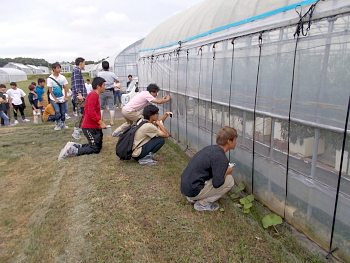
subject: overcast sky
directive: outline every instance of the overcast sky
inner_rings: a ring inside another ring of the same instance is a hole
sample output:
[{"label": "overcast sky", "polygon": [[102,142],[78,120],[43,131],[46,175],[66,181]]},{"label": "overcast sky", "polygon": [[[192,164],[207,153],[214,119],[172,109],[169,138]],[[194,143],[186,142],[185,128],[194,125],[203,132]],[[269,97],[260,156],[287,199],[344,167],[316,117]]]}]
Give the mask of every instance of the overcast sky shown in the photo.
[{"label": "overcast sky", "polygon": [[73,61],[80,56],[86,59],[95,61],[120,52],[129,45],[146,36],[157,26],[170,17],[202,1],[202,0],[104,0],[61,0],[57,1],[45,0],[0,0],[1,19],[0,24],[0,58],[28,57],[45,59],[51,63],[57,61]]}]

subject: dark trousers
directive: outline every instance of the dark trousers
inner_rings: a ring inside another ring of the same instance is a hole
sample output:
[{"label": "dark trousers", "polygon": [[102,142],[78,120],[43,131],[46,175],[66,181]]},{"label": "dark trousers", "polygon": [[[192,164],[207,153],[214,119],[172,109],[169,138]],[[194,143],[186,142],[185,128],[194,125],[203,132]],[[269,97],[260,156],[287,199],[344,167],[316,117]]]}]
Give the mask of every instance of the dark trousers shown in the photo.
[{"label": "dark trousers", "polygon": [[24,112],[24,106],[23,104],[17,105],[11,104],[13,105],[14,119],[17,120],[17,114],[19,109],[21,116],[23,120],[26,118]]},{"label": "dark trousers", "polygon": [[73,112],[77,111],[76,110],[76,105],[74,99],[70,100],[72,101],[73,108]]},{"label": "dark trousers", "polygon": [[148,142],[142,146],[142,150],[140,155],[138,157],[134,157],[135,160],[138,160],[144,157],[150,153],[150,152],[155,153],[165,144],[165,139],[162,137],[154,137]]},{"label": "dark trousers", "polygon": [[98,129],[82,128],[82,130],[84,134],[88,141],[88,143],[87,144],[83,144],[81,148],[78,149],[78,156],[81,155],[88,154],[99,153],[102,148],[103,136],[102,129]]}]

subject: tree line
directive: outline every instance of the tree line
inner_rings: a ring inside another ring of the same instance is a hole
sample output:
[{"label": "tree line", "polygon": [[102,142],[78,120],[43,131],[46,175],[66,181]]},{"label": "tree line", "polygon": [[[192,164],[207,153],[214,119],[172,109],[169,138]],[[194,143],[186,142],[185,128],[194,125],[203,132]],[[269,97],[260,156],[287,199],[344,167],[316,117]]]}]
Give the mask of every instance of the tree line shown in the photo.
[{"label": "tree line", "polygon": [[[6,65],[6,64],[10,62],[19,63],[26,65],[42,66],[49,67],[51,66],[51,63],[50,63],[44,59],[31,58],[17,57],[15,58],[0,58],[0,67],[2,67]],[[96,62],[92,61],[85,61],[86,66],[87,65],[92,64],[96,64]],[[75,61],[71,62],[72,65],[75,65]]]}]

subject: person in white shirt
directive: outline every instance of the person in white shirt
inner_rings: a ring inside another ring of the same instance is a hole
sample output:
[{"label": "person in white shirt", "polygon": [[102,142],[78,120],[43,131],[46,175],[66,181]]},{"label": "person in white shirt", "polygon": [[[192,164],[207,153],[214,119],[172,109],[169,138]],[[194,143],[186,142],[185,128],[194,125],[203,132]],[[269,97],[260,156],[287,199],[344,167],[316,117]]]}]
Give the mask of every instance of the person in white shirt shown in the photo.
[{"label": "person in white shirt", "polygon": [[11,88],[6,93],[8,94],[9,98],[10,107],[13,109],[14,115],[14,120],[15,118],[14,124],[18,124],[17,114],[19,109],[21,115],[23,123],[24,122],[28,122],[31,120],[26,119],[24,112],[24,110],[26,106],[24,100],[24,96],[26,95],[21,88],[17,88],[17,84],[15,82],[11,82],[10,84]]},{"label": "person in white shirt", "polygon": [[54,129],[55,130],[67,129],[69,127],[65,125],[65,115],[66,103],[64,103],[68,101],[67,86],[68,82],[64,75],[60,75],[61,69],[61,65],[57,62],[52,64],[52,70],[53,74],[50,75],[47,80],[47,84],[50,95],[49,97],[52,105],[55,111],[55,119],[56,125]]},{"label": "person in white shirt", "polygon": [[92,90],[92,85],[90,83],[90,79],[87,79],[85,85],[87,92],[88,95]]}]

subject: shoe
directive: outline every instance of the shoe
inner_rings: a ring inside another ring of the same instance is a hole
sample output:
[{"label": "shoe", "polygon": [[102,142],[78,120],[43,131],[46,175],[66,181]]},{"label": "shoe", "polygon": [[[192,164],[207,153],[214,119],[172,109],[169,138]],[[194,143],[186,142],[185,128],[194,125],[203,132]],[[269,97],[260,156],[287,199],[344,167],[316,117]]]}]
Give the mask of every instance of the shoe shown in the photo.
[{"label": "shoe", "polygon": [[56,125],[54,129],[56,131],[61,130],[61,128],[60,121],[56,121]]},{"label": "shoe", "polygon": [[191,199],[190,198],[186,196],[187,201],[188,201],[193,204],[197,202],[196,201]]},{"label": "shoe", "polygon": [[30,122],[30,120],[28,119],[23,119],[23,122]]},{"label": "shoe", "polygon": [[14,126],[15,125],[19,123],[18,120],[15,120],[14,122]]},{"label": "shoe", "polygon": [[65,114],[65,119],[70,119],[71,117],[67,114]]},{"label": "shoe", "polygon": [[194,209],[198,211],[214,211],[218,210],[219,206],[219,204],[215,202],[207,202],[206,201],[207,205],[203,205],[198,201],[196,201],[194,205]]},{"label": "shoe", "polygon": [[81,149],[82,145],[83,144],[75,143],[71,146],[75,146],[74,147],[79,149],[80,147]]},{"label": "shoe", "polygon": [[78,149],[73,146],[72,145],[73,142],[68,142],[66,145],[61,151],[59,155],[58,160],[61,160],[67,157],[69,157],[76,156],[78,153]]},{"label": "shoe", "polygon": [[118,127],[112,134],[113,137],[117,137],[121,135],[122,133],[121,129]]},{"label": "shoe", "polygon": [[72,135],[73,137],[73,138],[77,139],[81,139],[81,134],[80,136],[79,128],[75,128],[74,126],[74,131]]},{"label": "shoe", "polygon": [[144,157],[138,160],[138,163],[142,165],[158,165],[158,162],[152,159],[152,155],[149,154]]},{"label": "shoe", "polygon": [[76,118],[77,116],[77,112],[75,111],[74,110],[73,114]]},{"label": "shoe", "polygon": [[61,122],[60,125],[61,129],[68,129],[69,127],[63,122]]}]

